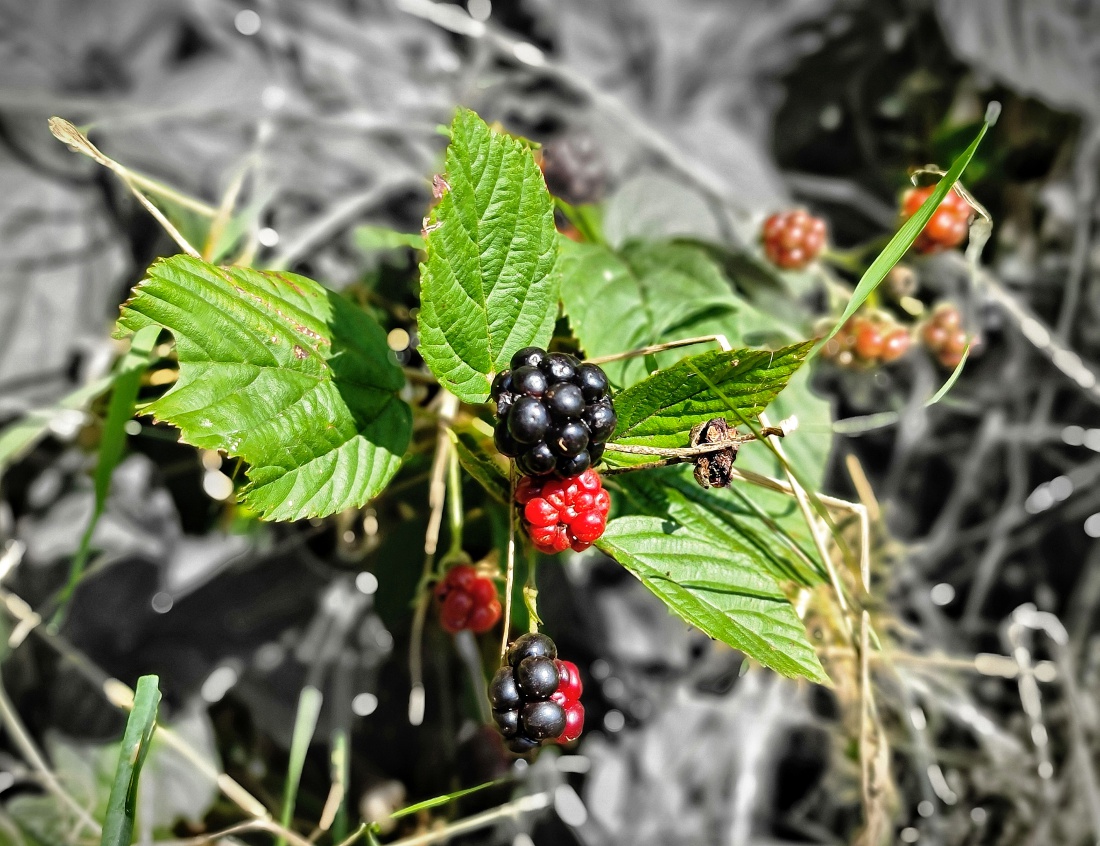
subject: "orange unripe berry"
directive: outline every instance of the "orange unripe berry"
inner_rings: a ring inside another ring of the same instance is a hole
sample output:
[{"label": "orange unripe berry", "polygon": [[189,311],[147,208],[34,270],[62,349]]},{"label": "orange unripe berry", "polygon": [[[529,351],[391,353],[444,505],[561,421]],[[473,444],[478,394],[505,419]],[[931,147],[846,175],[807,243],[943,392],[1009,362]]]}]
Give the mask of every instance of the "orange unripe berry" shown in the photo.
[{"label": "orange unripe berry", "polygon": [[[931,254],[955,247],[962,243],[966,238],[973,210],[962,196],[952,189],[942,201],[914,243],[915,249],[920,253]],[[935,190],[935,185],[909,189],[903,196],[901,212],[904,220],[912,216]]]},{"label": "orange unripe berry", "polygon": [[800,269],[808,265],[818,257],[826,242],[826,226],[824,221],[811,215],[802,208],[774,214],[766,220],[762,229],[762,239],[765,254],[772,263],[783,269]]}]

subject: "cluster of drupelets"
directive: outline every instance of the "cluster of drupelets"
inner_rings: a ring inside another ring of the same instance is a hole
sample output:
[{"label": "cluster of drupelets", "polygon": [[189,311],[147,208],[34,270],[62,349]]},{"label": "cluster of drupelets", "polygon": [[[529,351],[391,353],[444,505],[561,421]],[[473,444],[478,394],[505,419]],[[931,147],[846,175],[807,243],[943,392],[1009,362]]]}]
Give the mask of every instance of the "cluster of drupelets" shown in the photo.
[{"label": "cluster of drupelets", "polygon": [[[528,346],[511,356],[510,367],[496,376],[491,389],[497,420],[493,439],[500,453],[512,460],[521,478],[514,488],[515,504],[533,546],[544,553],[585,550],[604,533],[611,500],[592,466],[602,459],[605,444],[617,424],[608,379],[602,369],[568,354]],[[494,719],[509,750],[519,755],[532,751],[544,741],[570,742],[580,737],[585,713],[579,700],[582,690],[579,670],[571,662],[559,660],[552,640],[544,634],[531,633],[518,638],[508,649],[505,663],[491,680],[488,691]],[[480,634],[492,628],[501,617],[501,606],[494,583],[468,564],[453,566],[435,588],[441,626],[451,634],[467,629]]]},{"label": "cluster of drupelets", "polygon": [[[941,366],[950,369],[958,366],[968,345],[973,349],[977,339],[966,334],[958,308],[949,303],[939,303],[926,320],[914,328],[903,325],[890,312],[865,308],[851,316],[821,351],[825,359],[842,368],[867,369],[892,363],[905,356],[916,340],[924,346]],[[761,242],[764,253],[773,264],[784,270],[797,270],[807,267],[820,256],[826,247],[827,233],[825,222],[801,208],[773,214],[765,221],[761,233]],[[914,251],[927,255],[958,247],[965,240],[974,211],[964,197],[953,189],[941,202],[914,243]],[[910,218],[934,191],[935,185],[909,189],[902,197],[900,211],[902,219]]]}]

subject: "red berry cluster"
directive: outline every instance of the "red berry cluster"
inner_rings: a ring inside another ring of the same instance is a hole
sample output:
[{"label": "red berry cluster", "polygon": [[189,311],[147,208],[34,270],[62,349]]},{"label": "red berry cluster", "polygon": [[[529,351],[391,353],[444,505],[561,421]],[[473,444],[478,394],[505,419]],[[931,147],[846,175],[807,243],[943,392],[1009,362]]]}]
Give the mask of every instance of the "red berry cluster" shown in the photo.
[{"label": "red berry cluster", "polygon": [[583,687],[578,668],[574,663],[559,659],[555,661],[559,675],[559,684],[557,690],[551,695],[550,699],[561,706],[565,713],[565,728],[555,741],[560,744],[565,744],[578,739],[583,730],[585,712],[580,700],[583,691]]},{"label": "red berry cluster", "polygon": [[[924,254],[932,254],[956,247],[964,241],[967,236],[970,219],[973,215],[973,209],[962,196],[952,189],[942,201],[914,243],[915,250]],[[909,189],[902,197],[902,218],[907,219],[913,215],[935,190],[935,185]]]},{"label": "red berry cluster", "polygon": [[803,209],[796,209],[774,214],[765,221],[762,233],[764,251],[770,261],[782,269],[800,269],[810,264],[819,254],[825,245],[826,235],[826,225],[824,220],[813,216]]},{"label": "red berry cluster", "polygon": [[822,351],[824,357],[843,367],[860,366],[864,367],[890,363],[902,357],[909,349],[911,342],[909,331],[884,313],[855,314],[845,323],[837,334],[827,343]]},{"label": "red berry cluster", "polygon": [[603,534],[610,505],[610,497],[602,487],[600,476],[594,470],[588,470],[578,476],[566,479],[523,477],[516,488],[516,502],[521,507],[525,527],[536,548],[544,553],[553,554],[570,548],[579,552],[585,550]]},{"label": "red berry cluster", "polygon": [[921,340],[942,366],[949,369],[957,368],[969,341],[973,349],[976,339],[970,339],[962,325],[962,318],[957,308],[949,303],[942,303],[936,307],[921,329]]},{"label": "red berry cluster", "polygon": [[495,586],[490,579],[479,575],[473,566],[464,564],[451,568],[436,586],[435,595],[440,603],[440,621],[444,629],[452,634],[465,629],[478,633],[483,633],[491,629],[501,617],[502,610]]}]

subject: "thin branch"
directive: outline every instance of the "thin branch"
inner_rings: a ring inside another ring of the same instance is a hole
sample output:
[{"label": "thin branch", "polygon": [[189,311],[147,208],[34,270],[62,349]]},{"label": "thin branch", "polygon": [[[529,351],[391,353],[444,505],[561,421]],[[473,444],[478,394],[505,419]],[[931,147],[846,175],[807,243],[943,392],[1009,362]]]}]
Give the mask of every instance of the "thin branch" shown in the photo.
[{"label": "thin branch", "polygon": [[546,791],[517,799],[492,809],[427,832],[391,842],[388,846],[427,846],[449,840],[462,834],[484,828],[502,819],[509,818],[516,818],[522,814],[541,810],[551,806],[552,794]]},{"label": "thin branch", "polygon": [[[696,446],[679,448],[661,448],[638,445],[620,444],[609,441],[606,445],[607,450],[628,454],[662,456],[686,459],[690,459],[703,455],[738,447],[744,443],[756,440],[757,436],[751,432],[721,441],[702,444]],[[785,437],[791,428],[782,425],[778,427],[763,427],[762,432],[763,437]]]},{"label": "thin branch", "polygon": [[652,345],[620,353],[586,359],[588,363],[597,365],[656,353],[686,346],[715,342],[725,351],[732,350],[731,346],[724,335],[707,335]]},{"label": "thin branch", "polygon": [[390,176],[371,188],[352,194],[337,201],[319,218],[310,224],[294,237],[289,239],[270,260],[267,265],[275,271],[287,268],[315,247],[323,243],[351,224],[367,210],[377,205],[390,195],[413,184],[410,177],[396,177]]},{"label": "thin branch", "polygon": [[195,258],[201,258],[200,254],[184,237],[179,231],[148,198],[137,184],[132,173],[124,166],[104,154],[82,133],[70,122],[58,117],[51,117],[48,124],[52,134],[61,141],[69,146],[71,150],[84,154],[114,172],[130,190],[139,202],[158,222],[175,241],[182,251]]},{"label": "thin branch", "polygon": [[281,835],[297,846],[315,846],[312,842],[292,832],[288,832],[272,820],[264,819],[255,819],[234,825],[219,831],[191,838],[163,841],[155,841],[156,846],[203,846],[207,844],[216,842],[223,838],[252,831],[262,831],[277,835]]},{"label": "thin branch", "polygon": [[[773,437],[769,439],[782,462],[785,474],[802,515],[810,531],[815,545],[827,571],[837,597],[838,606],[849,638],[854,638],[854,632],[843,585],[831,556],[821,528],[809,502],[806,492],[798,482],[790,466],[779,439]],[[760,413],[759,419],[762,426],[769,427],[765,413]]]},{"label": "thin branch", "polygon": [[75,813],[82,825],[98,835],[102,832],[102,828],[90,814],[64,787],[53,773],[42,754],[35,745],[8,696],[4,686],[0,682],[0,719],[16,747],[30,766],[38,773],[46,790],[54,795]]}]

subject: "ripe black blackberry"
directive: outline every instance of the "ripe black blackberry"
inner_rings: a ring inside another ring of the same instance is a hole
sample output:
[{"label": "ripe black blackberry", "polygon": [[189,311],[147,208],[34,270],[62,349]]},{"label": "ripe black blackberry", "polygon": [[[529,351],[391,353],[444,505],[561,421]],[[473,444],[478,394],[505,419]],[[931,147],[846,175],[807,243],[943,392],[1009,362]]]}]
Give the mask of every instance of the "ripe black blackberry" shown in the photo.
[{"label": "ripe black blackberry", "polygon": [[510,360],[510,369],[497,374],[490,393],[497,406],[496,447],[502,454],[515,459],[520,472],[527,476],[545,475],[552,472],[560,478],[573,478],[601,461],[605,443],[613,432],[617,421],[609,393],[609,383],[603,370],[596,365],[581,362],[567,353],[549,353],[535,346],[518,351]]},{"label": "ripe black blackberry", "polygon": [[542,741],[558,739],[567,728],[567,713],[563,705],[550,699],[558,691],[560,680],[556,646],[548,636],[537,633],[528,633],[519,637],[509,647],[506,658],[507,663],[498,670],[489,685],[488,696],[492,708],[493,718],[505,739],[506,747],[516,754],[524,754],[539,746]]}]

